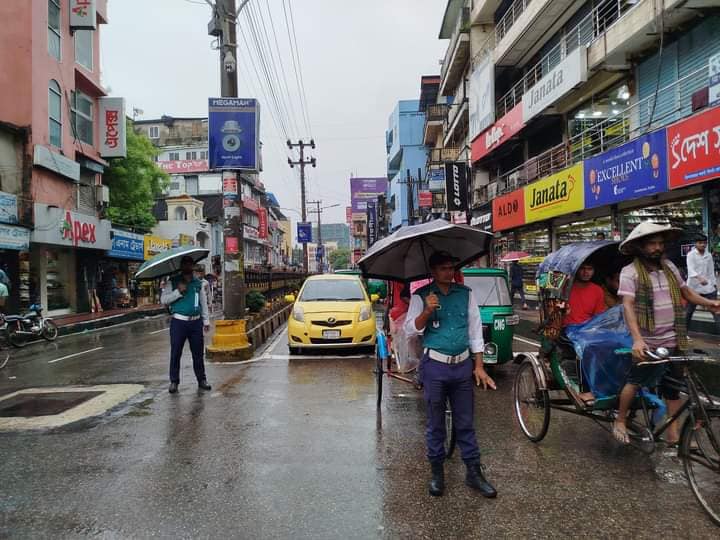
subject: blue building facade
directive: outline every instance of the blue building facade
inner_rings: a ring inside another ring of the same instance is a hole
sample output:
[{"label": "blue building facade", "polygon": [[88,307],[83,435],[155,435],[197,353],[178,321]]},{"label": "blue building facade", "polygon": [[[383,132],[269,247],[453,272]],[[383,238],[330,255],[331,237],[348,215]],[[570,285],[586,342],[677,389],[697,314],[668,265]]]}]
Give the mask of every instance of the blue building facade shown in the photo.
[{"label": "blue building facade", "polygon": [[[409,210],[418,211],[418,175],[424,176],[425,172],[428,148],[423,144],[425,120],[425,113],[420,110],[420,100],[400,100],[396,106],[389,118],[389,124],[386,134],[387,174],[389,182],[389,201],[391,209],[390,226],[391,232],[409,223]],[[408,170],[412,184],[412,196],[410,197],[408,186]],[[408,204],[409,198],[412,203]]]}]

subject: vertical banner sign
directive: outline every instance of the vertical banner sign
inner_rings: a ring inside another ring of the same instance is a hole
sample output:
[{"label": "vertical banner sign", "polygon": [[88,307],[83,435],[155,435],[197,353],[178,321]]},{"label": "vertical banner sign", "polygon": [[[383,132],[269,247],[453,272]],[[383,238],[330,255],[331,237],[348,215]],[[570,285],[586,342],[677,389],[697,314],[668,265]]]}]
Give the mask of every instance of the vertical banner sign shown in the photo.
[{"label": "vertical banner sign", "polygon": [[99,101],[100,141],[100,155],[105,158],[120,157],[126,157],[127,153],[126,140],[126,124],[125,103],[124,98],[118,97],[100,97]]},{"label": "vertical banner sign", "polygon": [[352,206],[347,206],[346,209],[346,222],[347,224],[351,224],[352,222]]},{"label": "vertical banner sign", "polygon": [[420,191],[418,195],[419,203],[419,208],[428,208],[432,207],[432,191]]},{"label": "vertical banner sign", "polygon": [[297,239],[298,243],[304,244],[312,242],[312,226],[310,222],[297,222]]},{"label": "vertical banner sign", "polygon": [[268,239],[268,218],[267,209],[263,207],[258,209],[258,217],[259,221],[258,232],[260,239]]},{"label": "vertical banner sign", "polygon": [[83,29],[88,30],[96,30],[96,0],[70,0],[70,26],[71,30],[79,30]]},{"label": "vertical banner sign", "polygon": [[463,162],[449,162],[445,164],[445,178],[447,210],[451,212],[456,211],[466,211],[468,207],[467,178],[467,165]]},{"label": "vertical banner sign", "polygon": [[491,60],[491,55],[487,55],[483,61],[475,68],[470,77],[469,92],[469,140],[474,139],[495,120],[495,100],[494,91],[495,85],[494,66]]},{"label": "vertical banner sign", "polygon": [[372,201],[367,201],[367,235],[368,247],[372,246],[378,239],[377,228],[377,213],[376,202]]},{"label": "vertical banner sign", "polygon": [[260,106],[256,99],[224,98],[209,98],[209,160],[211,169],[232,169],[259,172],[260,158],[259,136]]},{"label": "vertical banner sign", "polygon": [[240,208],[237,203],[239,197],[238,192],[238,188],[237,173],[230,171],[223,171],[222,176],[224,217],[228,219],[235,217],[239,217],[241,213]]}]

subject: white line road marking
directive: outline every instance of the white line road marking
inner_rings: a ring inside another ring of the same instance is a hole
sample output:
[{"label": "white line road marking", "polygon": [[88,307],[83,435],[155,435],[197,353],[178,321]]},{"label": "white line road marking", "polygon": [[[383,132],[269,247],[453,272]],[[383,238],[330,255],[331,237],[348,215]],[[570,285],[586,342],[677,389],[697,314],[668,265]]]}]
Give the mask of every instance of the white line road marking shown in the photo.
[{"label": "white line road marking", "polygon": [[265,354],[262,355],[262,357],[266,357],[267,353],[271,352],[282,338],[287,335],[287,326],[285,326],[279,333],[273,341],[267,346],[265,350]]},{"label": "white line road marking", "polygon": [[372,355],[361,355],[335,356],[329,355],[325,356],[299,355],[271,355],[264,357],[265,359],[278,360],[317,360],[321,361],[326,359],[330,359],[334,360],[339,359],[363,359],[372,358]]},{"label": "white line road marking", "polygon": [[261,357],[257,358],[251,359],[250,360],[231,362],[215,362],[211,364],[214,366],[220,367],[225,366],[234,366],[255,363],[260,361],[269,359],[269,357]]},{"label": "white line road marking", "polygon": [[170,328],[165,328],[158,330],[147,333],[150,335],[152,335],[167,331]]},{"label": "white line road marking", "polygon": [[49,361],[48,360],[48,364],[52,364],[63,360],[75,357],[103,349],[105,347],[97,347],[92,349],[81,352],[76,353],[65,356]]},{"label": "white line road marking", "polygon": [[530,340],[516,336],[512,338],[523,343],[538,347],[542,344],[536,341]]}]

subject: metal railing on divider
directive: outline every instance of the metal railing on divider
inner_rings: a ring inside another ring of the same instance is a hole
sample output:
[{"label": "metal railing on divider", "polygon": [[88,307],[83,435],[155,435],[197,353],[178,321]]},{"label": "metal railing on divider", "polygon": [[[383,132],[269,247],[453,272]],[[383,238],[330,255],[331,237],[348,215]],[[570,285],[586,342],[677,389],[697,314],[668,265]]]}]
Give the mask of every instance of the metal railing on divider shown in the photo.
[{"label": "metal railing on divider", "polygon": [[663,127],[692,114],[692,94],[707,86],[709,77],[707,66],[703,66],[672,83],[661,88],[655,93],[610,116],[560,144],[528,160],[521,165],[497,177],[498,194],[507,193],[521,186],[559,171],[583,160],[623,144],[649,132]]}]

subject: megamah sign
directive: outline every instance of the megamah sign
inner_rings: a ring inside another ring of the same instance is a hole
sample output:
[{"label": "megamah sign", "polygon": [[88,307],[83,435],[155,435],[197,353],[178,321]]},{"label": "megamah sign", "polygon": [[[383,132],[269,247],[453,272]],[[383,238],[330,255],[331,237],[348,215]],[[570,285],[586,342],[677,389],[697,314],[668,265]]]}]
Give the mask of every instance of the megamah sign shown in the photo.
[{"label": "megamah sign", "polygon": [[256,99],[230,98],[209,98],[209,107],[208,132],[209,138],[209,160],[211,169],[230,169],[260,172],[260,144],[259,140],[260,126],[260,104]]}]

